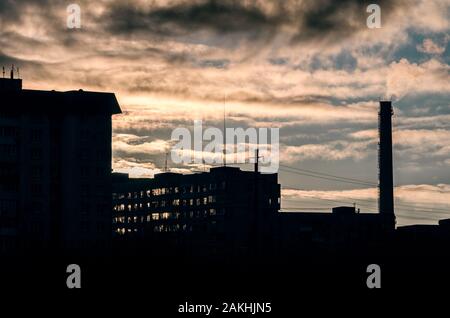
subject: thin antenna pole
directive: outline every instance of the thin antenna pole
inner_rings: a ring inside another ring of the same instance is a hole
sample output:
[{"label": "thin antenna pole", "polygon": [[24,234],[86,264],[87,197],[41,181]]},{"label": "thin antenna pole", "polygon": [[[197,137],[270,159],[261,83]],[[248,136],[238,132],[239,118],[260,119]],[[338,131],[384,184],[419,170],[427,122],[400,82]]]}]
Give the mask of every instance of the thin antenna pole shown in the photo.
[{"label": "thin antenna pole", "polygon": [[259,148],[256,149],[255,158],[255,173],[258,173],[259,171]]},{"label": "thin antenna pole", "polygon": [[223,166],[226,167],[226,95],[224,95],[223,112]]},{"label": "thin antenna pole", "polygon": [[168,170],[168,152],[166,152],[165,157],[165,161],[164,172],[167,172]]}]

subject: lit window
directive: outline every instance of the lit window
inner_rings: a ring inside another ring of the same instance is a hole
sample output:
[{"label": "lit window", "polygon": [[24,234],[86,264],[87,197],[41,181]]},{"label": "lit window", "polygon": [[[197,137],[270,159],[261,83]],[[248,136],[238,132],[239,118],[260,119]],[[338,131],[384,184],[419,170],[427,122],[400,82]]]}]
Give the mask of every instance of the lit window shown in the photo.
[{"label": "lit window", "polygon": [[161,218],[164,219],[169,219],[170,217],[170,213],[166,212],[162,213],[162,214]]}]

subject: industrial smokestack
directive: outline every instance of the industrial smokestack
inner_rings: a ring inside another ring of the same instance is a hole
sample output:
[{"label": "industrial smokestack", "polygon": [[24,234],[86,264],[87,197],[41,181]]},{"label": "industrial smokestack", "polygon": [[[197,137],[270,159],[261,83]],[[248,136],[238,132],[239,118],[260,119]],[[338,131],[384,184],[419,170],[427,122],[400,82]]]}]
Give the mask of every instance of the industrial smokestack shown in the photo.
[{"label": "industrial smokestack", "polygon": [[379,122],[379,213],[395,223],[394,205],[393,186],[393,167],[392,144],[392,120],[393,111],[391,101],[380,101]]}]

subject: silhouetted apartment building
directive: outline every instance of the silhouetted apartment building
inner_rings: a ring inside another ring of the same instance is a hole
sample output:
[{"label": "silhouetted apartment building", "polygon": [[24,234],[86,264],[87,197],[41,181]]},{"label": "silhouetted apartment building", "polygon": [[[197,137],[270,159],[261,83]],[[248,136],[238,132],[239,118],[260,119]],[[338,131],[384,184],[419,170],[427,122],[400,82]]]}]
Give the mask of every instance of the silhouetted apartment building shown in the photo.
[{"label": "silhouetted apartment building", "polygon": [[22,89],[22,81],[18,79],[8,79],[2,78],[0,84],[0,252],[62,248],[60,249],[76,249],[86,247],[102,247],[110,245],[111,211],[111,115],[122,112],[113,93],[86,92],[81,90],[63,92]]},{"label": "silhouetted apartment building", "polygon": [[165,244],[181,249],[190,255],[209,254],[217,254],[226,255],[240,253],[247,256],[249,249],[255,246],[255,239],[265,231],[264,220],[270,218],[280,209],[280,186],[277,180],[277,174],[264,174],[245,171],[232,167],[216,167],[207,172],[190,174],[162,173],[151,179],[129,179],[127,174],[113,174],[113,227],[116,235],[124,237],[128,240],[139,239],[155,249]]}]

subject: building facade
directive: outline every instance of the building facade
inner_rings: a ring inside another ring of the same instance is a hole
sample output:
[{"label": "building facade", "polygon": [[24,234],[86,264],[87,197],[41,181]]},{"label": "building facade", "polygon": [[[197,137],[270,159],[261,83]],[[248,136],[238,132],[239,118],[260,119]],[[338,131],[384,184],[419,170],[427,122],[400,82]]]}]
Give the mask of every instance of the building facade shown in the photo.
[{"label": "building facade", "polygon": [[22,89],[22,82],[18,79],[0,79],[0,182],[0,252],[9,253],[47,249],[68,249],[101,248],[110,245],[111,211],[111,137],[112,132],[111,115],[121,112],[114,94],[79,91],[58,92]]},{"label": "building facade", "polygon": [[277,174],[264,174],[245,171],[232,167],[216,167],[207,172],[184,175],[173,173],[156,174],[153,179],[130,179],[125,174],[113,174],[113,227],[115,236],[129,241],[133,239],[144,241],[155,249],[168,244],[173,248],[179,248],[190,255],[195,254],[208,254],[227,255],[239,253],[246,255],[250,249],[255,248],[255,238],[270,232],[264,227],[271,222],[263,222],[278,212],[280,205],[280,186],[277,180]]}]

